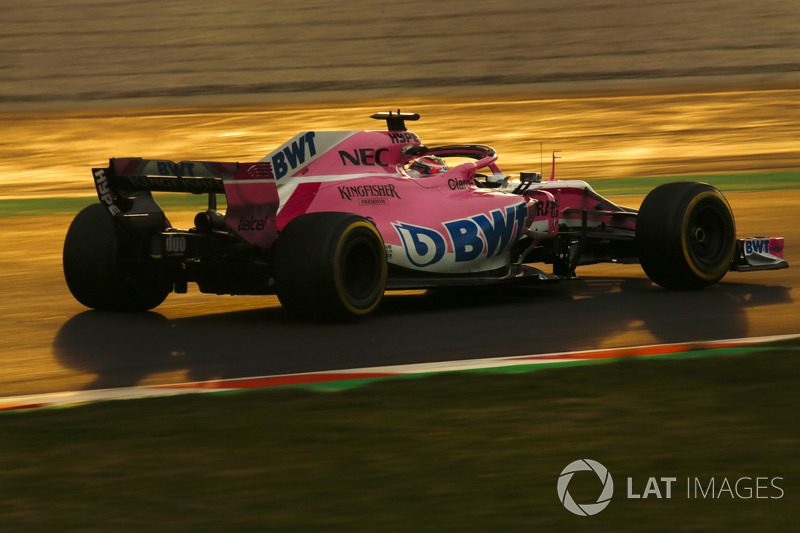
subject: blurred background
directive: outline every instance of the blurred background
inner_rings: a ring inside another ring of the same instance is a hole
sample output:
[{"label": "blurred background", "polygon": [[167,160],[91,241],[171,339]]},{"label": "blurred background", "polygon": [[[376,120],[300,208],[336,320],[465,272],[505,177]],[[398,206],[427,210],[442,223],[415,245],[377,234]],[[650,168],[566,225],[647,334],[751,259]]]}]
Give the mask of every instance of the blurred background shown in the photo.
[{"label": "blurred background", "polygon": [[174,159],[257,160],[301,129],[367,129],[379,126],[366,118],[375,111],[400,107],[424,115],[414,128],[427,144],[480,141],[498,149],[504,171],[539,170],[549,176],[549,152],[560,149],[559,176],[589,180],[738,171],[772,172],[798,169],[800,50],[800,3],[792,1],[666,0],[658,2],[586,0],[409,1],[395,4],[374,0],[338,2],[232,0],[228,1],[4,0],[0,4],[0,129],[0,199],[93,195],[87,170],[112,158],[135,156]]},{"label": "blurred background", "polygon": [[632,0],[533,0],[458,0],[386,2],[377,0],[353,0],[346,2],[229,0],[222,2],[199,0],[28,0],[24,2],[2,0],[0,9],[3,25],[0,35],[0,110],[82,109],[100,106],[228,104],[345,98],[454,95],[504,91],[543,91],[706,84],[756,83],[797,81],[800,76],[800,2],[782,0],[663,0],[655,3]]},{"label": "blurred background", "polygon": [[[603,195],[619,180],[650,184],[641,177],[733,173],[747,191],[729,194],[740,235],[786,236],[788,262],[800,257],[800,104],[800,0],[403,0],[308,1],[304,0],[0,0],[0,394],[13,395],[529,354],[798,333],[798,268],[730,277],[707,291],[689,294],[655,289],[637,265],[589,266],[584,280],[520,294],[391,294],[374,320],[350,326],[300,324],[283,314],[276,297],[223,297],[196,292],[169,298],[156,312],[136,317],[89,312],[69,295],[60,265],[64,235],[76,211],[97,200],[90,171],[114,157],[233,161],[256,161],[299,131],[380,128],[368,115],[397,107],[423,115],[413,128],[425,144],[482,143],[496,147],[504,171],[549,170],[550,152],[560,150],[557,177],[587,180]],[[681,516],[690,530],[792,529],[800,491],[789,487],[780,503],[676,500],[660,505],[624,505],[624,476],[635,476],[639,492],[648,476],[782,476],[797,481],[796,346],[783,358],[736,360],[710,357],[692,366],[599,365],[576,374],[521,375],[515,384],[481,375],[460,383],[421,380],[336,396],[230,396],[215,419],[208,404],[161,408],[149,403],[118,402],[92,419],[92,409],[45,410],[44,418],[5,418],[0,433],[0,517],[9,530],[89,530],[86,520],[110,524],[98,531],[142,529],[136,520],[209,529],[209,513],[225,531],[250,520],[303,530],[416,529],[429,522],[434,530],[533,530],[532,522],[557,530],[575,530],[555,496],[560,469],[579,457],[593,457],[615,472],[618,498],[591,530],[664,529],[665,520]],[[168,214],[177,227],[186,227],[206,200],[198,195],[199,208]],[[423,506],[406,512],[412,527],[398,526],[397,514],[417,499]],[[644,194],[634,193],[619,204],[637,208]],[[406,393],[414,383],[430,392]]]}]

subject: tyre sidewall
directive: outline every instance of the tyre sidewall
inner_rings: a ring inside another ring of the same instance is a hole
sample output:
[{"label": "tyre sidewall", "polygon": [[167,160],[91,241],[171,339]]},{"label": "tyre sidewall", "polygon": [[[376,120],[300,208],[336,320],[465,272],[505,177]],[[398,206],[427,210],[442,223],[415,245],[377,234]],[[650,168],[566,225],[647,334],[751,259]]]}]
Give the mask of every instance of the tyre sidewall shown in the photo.
[{"label": "tyre sidewall", "polygon": [[[376,228],[366,220],[355,216],[353,221],[346,224],[335,239],[336,247],[332,261],[333,274],[332,279],[339,300],[346,311],[356,316],[364,316],[373,311],[380,303],[385,287],[385,282],[387,275],[387,264],[385,258],[385,247],[382,239]],[[347,261],[359,261],[363,259],[368,260],[371,264],[369,269],[363,269],[370,278],[363,289],[357,291],[354,286],[353,281],[348,274],[348,270],[353,270]],[[367,253],[371,256],[366,258]]]},{"label": "tyre sidewall", "polygon": [[[733,259],[735,251],[735,226],[732,211],[724,196],[718,190],[714,189],[702,192],[691,198],[684,211],[683,221],[681,231],[681,249],[686,267],[690,270],[692,275],[700,279],[702,284],[713,284],[722,278],[728,270]],[[718,225],[722,234],[710,237],[717,242],[711,244],[718,249],[709,262],[694,250],[691,242],[692,238],[692,228],[698,217],[706,213],[717,219],[713,223]]]},{"label": "tyre sidewall", "polygon": [[145,269],[132,276],[121,248],[128,244],[120,239],[121,231],[110,214],[102,204],[93,204],[82,210],[72,222],[65,238],[62,261],[65,278],[69,290],[80,303],[93,309],[111,311],[145,311],[160,305],[172,289],[159,278],[156,272]]},{"label": "tyre sidewall", "polygon": [[[657,284],[672,289],[694,289],[712,285],[721,279],[729,268],[735,252],[735,225],[732,211],[726,199],[717,189],[705,183],[687,182],[678,182],[661,185],[650,192],[644,200],[637,216],[636,241],[640,262],[648,277]],[[717,253],[704,257],[697,251],[701,247],[691,238],[699,216],[705,216],[718,233],[707,235]]]},{"label": "tyre sidewall", "polygon": [[[333,212],[322,212],[302,215],[290,221],[280,233],[275,249],[274,274],[277,293],[282,305],[293,314],[309,318],[334,321],[358,319],[374,311],[382,299],[386,284],[387,270],[383,240],[375,227],[364,218],[354,214]],[[349,278],[353,272],[348,261],[366,253],[371,257],[371,262],[378,271],[371,275],[374,282],[366,289],[354,291]]]}]

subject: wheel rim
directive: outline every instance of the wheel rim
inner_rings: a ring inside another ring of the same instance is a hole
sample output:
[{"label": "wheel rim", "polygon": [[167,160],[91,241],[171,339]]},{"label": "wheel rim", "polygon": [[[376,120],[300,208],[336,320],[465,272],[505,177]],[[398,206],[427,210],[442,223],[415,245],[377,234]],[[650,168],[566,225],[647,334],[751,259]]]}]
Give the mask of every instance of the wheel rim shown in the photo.
[{"label": "wheel rim", "polygon": [[683,246],[688,265],[695,274],[705,280],[715,280],[725,274],[732,259],[733,245],[735,238],[735,231],[727,203],[716,194],[711,191],[698,195],[690,204],[686,211],[687,215],[684,221]]},{"label": "wheel rim", "polygon": [[369,299],[374,295],[380,276],[380,265],[373,244],[363,237],[348,242],[342,253],[341,281],[344,289],[351,297],[356,305]]},{"label": "wheel rim", "polygon": [[375,309],[382,299],[387,273],[382,240],[375,227],[365,221],[359,221],[349,226],[341,236],[334,260],[334,279],[341,304],[351,313],[359,316],[364,315]]},{"label": "wheel rim", "polygon": [[689,246],[691,255],[699,263],[713,268],[724,255],[726,230],[724,221],[718,210],[706,205],[699,210],[690,222]]}]

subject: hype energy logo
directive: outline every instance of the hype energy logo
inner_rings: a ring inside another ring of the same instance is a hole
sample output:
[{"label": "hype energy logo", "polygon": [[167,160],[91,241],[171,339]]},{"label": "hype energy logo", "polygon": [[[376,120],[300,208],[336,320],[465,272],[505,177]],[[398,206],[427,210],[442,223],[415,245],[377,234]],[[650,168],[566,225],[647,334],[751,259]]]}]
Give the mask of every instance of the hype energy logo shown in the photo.
[{"label": "hype energy logo", "polygon": [[[566,509],[579,516],[591,516],[600,512],[608,506],[613,495],[614,486],[612,477],[606,468],[599,462],[589,459],[581,459],[572,462],[563,469],[557,482],[557,490],[559,499]],[[583,503],[577,503],[570,494],[568,487],[575,473],[583,471],[593,471],[599,479],[602,486],[600,494],[595,502]]]}]

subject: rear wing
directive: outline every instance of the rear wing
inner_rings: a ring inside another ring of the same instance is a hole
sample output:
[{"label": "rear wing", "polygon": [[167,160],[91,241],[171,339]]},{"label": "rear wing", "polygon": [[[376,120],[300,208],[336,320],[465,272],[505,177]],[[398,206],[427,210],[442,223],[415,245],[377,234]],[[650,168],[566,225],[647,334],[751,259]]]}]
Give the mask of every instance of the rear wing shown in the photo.
[{"label": "rear wing", "polygon": [[224,193],[224,180],[233,178],[239,170],[239,163],[231,163],[196,161],[185,161],[177,163],[166,160],[151,160],[139,158],[111,158],[107,168],[93,168],[93,176],[100,201],[115,215],[129,211],[133,205],[133,199],[151,191],[172,192],[183,192],[197,194],[209,194]]},{"label": "rear wing", "polygon": [[216,211],[216,194],[226,194],[228,207],[225,219],[226,224],[248,241],[259,246],[270,246],[277,236],[275,220],[279,202],[276,183],[270,162],[243,163],[233,162],[189,161],[178,162],[137,158],[111,158],[107,168],[93,168],[93,175],[99,199],[112,215],[124,218],[140,218],[144,215],[163,215],[163,211],[153,199],[151,192],[179,192],[195,194],[208,194],[210,211]]}]

